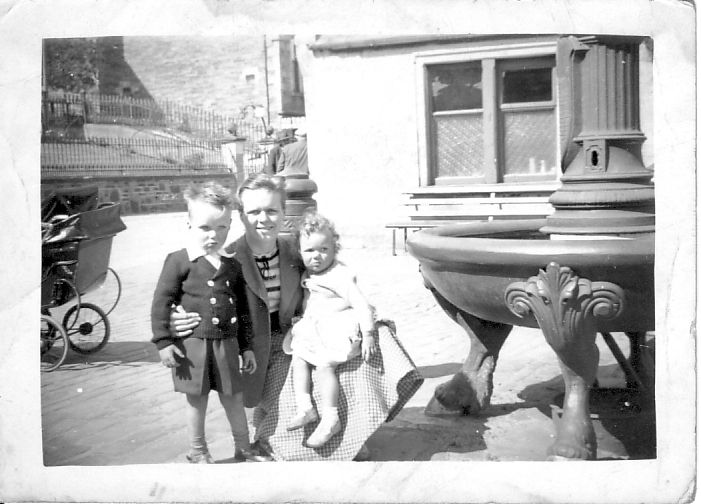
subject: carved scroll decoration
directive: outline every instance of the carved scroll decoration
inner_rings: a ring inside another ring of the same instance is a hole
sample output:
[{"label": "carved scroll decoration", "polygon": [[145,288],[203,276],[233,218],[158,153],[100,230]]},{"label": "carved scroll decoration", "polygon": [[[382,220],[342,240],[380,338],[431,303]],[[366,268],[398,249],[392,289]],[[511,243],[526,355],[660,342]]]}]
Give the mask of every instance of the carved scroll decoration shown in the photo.
[{"label": "carved scroll decoration", "polygon": [[531,277],[526,282],[514,282],[505,289],[505,301],[510,311],[522,319],[532,313],[554,350],[563,349],[570,344],[573,337],[582,331],[586,332],[594,330],[594,319],[611,320],[619,316],[624,307],[624,290],[614,283],[601,281],[593,282],[575,275],[571,268],[552,262],[547,265],[545,272],[540,269],[538,275]]}]

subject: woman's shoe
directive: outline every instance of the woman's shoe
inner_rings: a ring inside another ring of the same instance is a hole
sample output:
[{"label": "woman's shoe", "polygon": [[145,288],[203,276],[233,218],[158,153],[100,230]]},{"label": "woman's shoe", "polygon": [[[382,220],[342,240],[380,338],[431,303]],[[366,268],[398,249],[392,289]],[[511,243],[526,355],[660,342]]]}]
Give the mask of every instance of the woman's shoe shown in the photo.
[{"label": "woman's shoe", "polygon": [[318,415],[315,409],[312,408],[296,415],[292,418],[288,424],[287,429],[289,431],[299,429],[303,427],[308,424],[318,420]]},{"label": "woman's shoe", "polygon": [[315,430],[309,437],[306,442],[306,446],[313,448],[319,448],[328,442],[332,437],[340,432],[342,428],[341,425],[340,420],[337,418],[333,420],[325,421],[323,417],[320,423]]},{"label": "woman's shoe", "polygon": [[364,442],[360,449],[356,455],[353,459],[353,461],[357,461],[361,462],[368,461],[371,459],[371,452],[370,450]]},{"label": "woman's shoe", "polygon": [[186,460],[187,459],[189,463],[196,464],[214,464],[215,462],[211,456],[209,452],[202,452],[200,453],[191,453],[186,456]]},{"label": "woman's shoe", "polygon": [[236,449],[235,451],[234,460],[238,462],[243,462],[247,461],[254,462],[265,462],[275,460],[269,455],[265,454],[260,450],[254,447],[247,449]]}]

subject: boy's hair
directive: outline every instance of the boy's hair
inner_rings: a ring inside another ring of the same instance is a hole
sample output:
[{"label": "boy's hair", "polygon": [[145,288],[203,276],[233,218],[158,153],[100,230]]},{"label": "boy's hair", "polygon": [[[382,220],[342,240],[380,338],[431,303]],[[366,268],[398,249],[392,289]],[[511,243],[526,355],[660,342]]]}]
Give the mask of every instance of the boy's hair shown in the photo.
[{"label": "boy's hair", "polygon": [[316,209],[310,208],[305,211],[295,230],[295,235],[298,241],[301,236],[307,237],[313,233],[326,230],[331,234],[335,241],[336,252],[340,250],[340,237],[333,222],[322,214],[318,213]]},{"label": "boy's hair", "polygon": [[280,195],[281,206],[283,211],[285,210],[286,192],[284,179],[280,177],[271,176],[263,172],[259,172],[250,175],[242,182],[237,191],[237,197],[239,205],[239,209],[242,210],[241,199],[241,194],[246,190],[265,189],[273,193],[276,193]]},{"label": "boy's hair", "polygon": [[192,202],[200,202],[207,203],[223,210],[227,209],[231,210],[236,206],[229,189],[214,181],[209,181],[199,186],[192,184],[182,193],[188,205],[188,212],[190,212]]}]

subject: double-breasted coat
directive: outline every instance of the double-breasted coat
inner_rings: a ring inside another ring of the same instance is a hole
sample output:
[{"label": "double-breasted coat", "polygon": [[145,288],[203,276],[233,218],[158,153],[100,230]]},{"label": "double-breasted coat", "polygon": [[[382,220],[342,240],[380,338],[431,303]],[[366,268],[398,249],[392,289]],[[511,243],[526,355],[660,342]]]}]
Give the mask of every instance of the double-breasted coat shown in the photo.
[{"label": "double-breasted coat", "polygon": [[[252,346],[258,366],[255,374],[243,374],[244,384],[244,401],[246,407],[255,407],[261,401],[271,350],[271,330],[267,292],[261,275],[256,265],[254,257],[244,235],[227,247],[224,254],[232,256],[240,263],[246,285],[246,297],[248,302],[253,336]],[[281,290],[281,298],[278,312],[281,332],[283,335],[291,326],[293,317],[302,315],[303,309],[303,291],[301,285],[301,276],[305,269],[295,240],[288,236],[278,236],[278,242]]]}]

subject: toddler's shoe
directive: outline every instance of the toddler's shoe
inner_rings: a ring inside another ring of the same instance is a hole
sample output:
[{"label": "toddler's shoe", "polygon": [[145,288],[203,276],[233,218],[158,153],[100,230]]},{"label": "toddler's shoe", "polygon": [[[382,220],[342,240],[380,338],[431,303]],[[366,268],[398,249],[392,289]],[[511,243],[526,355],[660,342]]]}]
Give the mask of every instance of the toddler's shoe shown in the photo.
[{"label": "toddler's shoe", "polygon": [[214,464],[215,462],[211,456],[209,452],[200,452],[198,453],[191,453],[186,456],[186,460],[187,459],[189,463],[196,464]]},{"label": "toddler's shoe", "polygon": [[265,454],[260,450],[254,447],[247,449],[236,449],[235,451],[234,460],[237,462],[243,462],[247,461],[254,462],[265,462],[275,460],[269,455]]},{"label": "toddler's shoe", "polygon": [[292,418],[288,424],[287,429],[289,431],[295,430],[303,427],[308,424],[317,420],[318,419],[318,415],[315,409],[312,408],[300,413],[299,413]]},{"label": "toddler's shoe", "polygon": [[313,448],[319,448],[328,442],[332,437],[340,432],[342,428],[339,418],[332,420],[325,421],[322,416],[322,420],[314,431],[309,437],[306,442],[306,446]]}]

